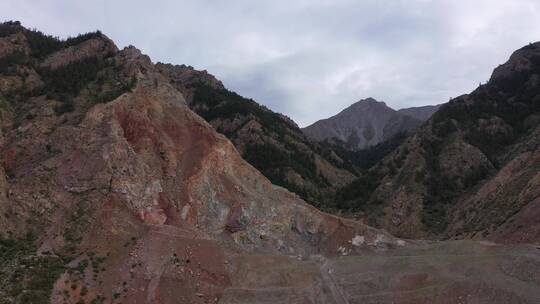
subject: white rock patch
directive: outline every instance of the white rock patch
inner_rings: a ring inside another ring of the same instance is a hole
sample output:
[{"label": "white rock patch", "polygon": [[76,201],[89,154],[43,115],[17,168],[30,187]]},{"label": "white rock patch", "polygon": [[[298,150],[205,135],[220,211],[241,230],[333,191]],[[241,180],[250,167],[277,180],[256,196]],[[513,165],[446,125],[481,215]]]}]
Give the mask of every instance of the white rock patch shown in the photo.
[{"label": "white rock patch", "polygon": [[191,208],[192,207],[188,204],[187,204],[185,205],[184,205],[181,211],[181,218],[184,220],[188,219],[187,218],[187,216]]},{"label": "white rock patch", "polygon": [[369,245],[380,246],[378,245],[387,244],[389,243],[388,237],[382,234],[377,234],[373,242],[369,243]]},{"label": "white rock patch", "polygon": [[365,242],[365,237],[360,235],[356,235],[351,241],[352,245],[356,246],[360,246],[364,244]]},{"label": "white rock patch", "polygon": [[342,255],[344,255],[344,256],[349,254],[351,251],[351,250],[346,248],[342,246],[340,246],[337,251]]}]

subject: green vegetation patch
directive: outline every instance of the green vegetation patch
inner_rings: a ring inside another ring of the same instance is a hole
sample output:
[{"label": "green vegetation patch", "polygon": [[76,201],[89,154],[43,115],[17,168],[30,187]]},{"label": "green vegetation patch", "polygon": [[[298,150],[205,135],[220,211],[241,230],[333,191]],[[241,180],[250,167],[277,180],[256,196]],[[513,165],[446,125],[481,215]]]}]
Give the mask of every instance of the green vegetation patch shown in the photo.
[{"label": "green vegetation patch", "polygon": [[45,83],[44,93],[50,99],[54,99],[60,101],[61,105],[54,109],[58,115],[73,111],[75,107],[74,99],[81,94],[83,90],[88,89],[86,98],[90,101],[86,106],[98,103],[103,103],[114,99],[133,88],[136,82],[135,77],[128,81],[124,81],[118,77],[114,70],[116,63],[112,58],[105,59],[96,57],[89,57],[55,69],[44,68],[39,70],[41,76]]},{"label": "green vegetation patch", "polygon": [[374,201],[370,199],[373,193],[378,187],[382,180],[382,176],[377,170],[370,170],[362,175],[353,182],[339,191],[336,200],[336,208],[342,210],[354,212],[360,211],[367,212],[372,212],[381,208],[382,204],[380,201]]},{"label": "green vegetation patch", "polygon": [[28,41],[29,45],[31,49],[31,53],[32,57],[39,59],[43,59],[49,55],[61,49],[76,45],[93,38],[97,38],[102,36],[102,33],[99,31],[82,34],[75,37],[71,37],[65,40],[61,40],[60,38],[48,35],[36,30],[25,30],[24,33]]},{"label": "green vegetation patch", "polygon": [[15,21],[5,21],[7,22],[0,23],[0,38],[8,36],[17,33],[17,32],[22,30],[23,28],[20,23],[21,22]]},{"label": "green vegetation patch", "polygon": [[70,215],[67,222],[66,228],[63,233],[64,239],[70,247],[74,247],[79,244],[82,240],[84,234],[91,225],[93,220],[92,216],[93,214],[92,203],[86,200],[78,202],[75,209]]},{"label": "green vegetation patch", "polygon": [[[357,172],[362,172],[367,171],[402,144],[409,135],[405,132],[399,132],[391,138],[376,145],[360,150],[351,150],[346,148],[347,143],[343,142],[338,142],[332,143],[327,140],[321,142],[323,149],[323,155],[333,152],[337,154],[342,159],[347,161],[345,168],[355,168]],[[332,162],[334,165],[339,166],[339,164]]]},{"label": "green vegetation patch", "polygon": [[26,29],[17,21],[9,21],[0,23],[0,38],[14,34],[21,31],[25,36],[31,49],[31,56],[38,59],[42,59],[54,52],[55,52],[64,48],[72,46],[93,38],[101,37],[104,35],[99,31],[91,32],[78,35],[74,37],[70,37],[64,40],[54,36],[44,34],[40,31],[33,29]]},{"label": "green vegetation patch", "polygon": [[312,182],[317,186],[324,187],[328,186],[328,182],[323,178],[317,175],[317,170],[313,156],[293,149],[282,150],[273,145],[267,144],[261,145],[248,145],[244,154],[244,159],[256,168],[274,184],[284,187],[291,191],[296,193],[313,204],[320,205],[321,199],[319,192],[310,191],[298,185],[293,184],[287,181],[286,173],[291,170],[302,176],[305,179]]},{"label": "green vegetation patch", "polygon": [[0,74],[8,76],[17,75],[17,66],[26,64],[29,62],[29,58],[21,51],[15,51],[0,58]]},{"label": "green vegetation patch", "polygon": [[260,105],[251,99],[245,98],[231,91],[224,89],[215,89],[204,84],[197,84],[192,87],[195,88],[194,95],[194,100],[201,103],[205,106],[195,111],[209,122],[217,118],[225,119],[229,118],[233,118],[237,115],[252,115],[257,118],[266,131],[277,133],[281,137],[289,125],[281,116]]},{"label": "green vegetation patch", "polygon": [[66,271],[69,259],[64,257],[49,254],[37,255],[33,237],[30,235],[21,239],[0,239],[0,295],[1,303],[21,303],[44,304],[49,303],[49,301],[54,284],[61,274]]},{"label": "green vegetation patch", "polygon": [[98,72],[105,68],[105,62],[97,57],[90,57],[79,61],[73,62],[64,66],[54,69],[45,68],[40,70],[39,72],[45,82],[45,90],[49,98],[59,100],[65,103],[67,103],[92,81],[97,79]]}]

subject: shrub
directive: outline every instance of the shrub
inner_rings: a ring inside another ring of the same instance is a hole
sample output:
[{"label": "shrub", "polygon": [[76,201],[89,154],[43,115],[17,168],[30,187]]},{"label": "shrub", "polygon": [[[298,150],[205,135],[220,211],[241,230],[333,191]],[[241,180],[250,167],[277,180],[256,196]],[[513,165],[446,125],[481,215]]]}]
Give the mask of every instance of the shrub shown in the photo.
[{"label": "shrub", "polygon": [[15,51],[15,52],[9,54],[2,57],[0,57],[0,74],[9,75],[15,75],[16,73],[16,66],[19,65],[23,65],[27,63],[28,63],[28,58],[24,53],[19,51]]},{"label": "shrub", "polygon": [[1,23],[0,24],[0,38],[8,36],[13,34],[23,29],[20,22],[18,21],[9,21]]},{"label": "shrub", "polygon": [[[45,83],[45,93],[48,98],[61,101],[62,105],[58,106],[55,110],[57,114],[61,114],[73,111],[74,109],[73,99],[78,95],[82,89],[88,86],[88,84],[96,80],[99,72],[107,67],[107,63],[102,59],[95,57],[91,57],[79,61],[73,62],[69,64],[55,69],[45,68],[38,70]],[[105,96],[108,98],[112,96]]]},{"label": "shrub", "polygon": [[[350,184],[339,191],[336,200],[336,206],[338,209],[352,211],[370,211],[374,204],[371,200],[371,196],[380,184],[383,176],[376,170],[370,170],[361,176]],[[375,205],[380,205],[380,201],[377,201]]]},{"label": "shrub", "polygon": [[26,37],[31,50],[31,56],[39,59],[43,59],[48,55],[62,48],[62,42],[59,38],[48,35],[36,30],[26,30],[24,33]]},{"label": "shrub", "polygon": [[263,145],[249,145],[244,154],[244,158],[266,176],[274,183],[286,187],[285,181],[285,177],[277,173],[283,168],[290,168],[305,178],[315,181],[320,185],[326,185],[326,183],[323,179],[316,175],[316,169],[314,161],[312,158],[306,158],[306,155],[294,150],[287,152],[269,144],[265,144]]},{"label": "shrub", "polygon": [[5,37],[20,32],[24,34],[28,42],[31,49],[31,56],[40,59],[42,59],[54,52],[66,47],[73,46],[92,38],[101,37],[102,33],[98,31],[82,34],[63,40],[57,37],[45,34],[40,31],[33,29],[29,30],[22,27],[20,21],[8,21],[6,22],[0,23],[0,37]]},{"label": "shrub", "polygon": [[194,89],[194,100],[204,105],[204,107],[196,107],[196,112],[208,121],[218,118],[224,119],[231,118],[237,115],[252,115],[258,119],[263,127],[268,131],[277,133],[281,137],[283,136],[288,124],[281,116],[265,108],[254,101],[243,97],[235,93],[225,89],[216,89],[201,83],[192,85]]},{"label": "shrub", "polygon": [[99,31],[82,34],[75,37],[71,37],[65,40],[62,40],[57,37],[47,35],[37,30],[27,30],[24,32],[27,39],[31,49],[31,56],[37,58],[42,59],[55,52],[64,48],[78,44],[90,39],[102,36],[102,33]]},{"label": "shrub", "polygon": [[445,203],[441,202],[436,197],[426,196],[423,201],[423,207],[421,215],[421,221],[428,231],[435,233],[442,233],[447,226],[448,222]]}]

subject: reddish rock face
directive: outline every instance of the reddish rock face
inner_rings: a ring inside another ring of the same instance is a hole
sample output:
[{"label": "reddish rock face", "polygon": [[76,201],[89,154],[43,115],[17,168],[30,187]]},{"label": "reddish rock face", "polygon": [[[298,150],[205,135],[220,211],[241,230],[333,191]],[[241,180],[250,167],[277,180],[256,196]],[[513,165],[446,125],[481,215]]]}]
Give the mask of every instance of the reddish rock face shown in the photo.
[{"label": "reddish rock face", "polygon": [[[237,254],[282,254],[307,257],[320,253],[322,247],[330,256],[338,254],[339,245],[347,246],[347,240],[328,242],[328,237],[339,231],[369,236],[386,235],[386,241],[378,245],[386,247],[396,246],[391,236],[360,224],[327,215],[306,204],[295,195],[275,186],[242,159],[232,144],[186,106],[182,95],[155,72],[149,60],[134,48],[128,48],[115,55],[120,69],[138,80],[132,90],[105,104],[97,104],[86,110],[59,116],[46,111],[5,134],[1,150],[2,168],[10,172],[8,180],[2,184],[2,234],[19,237],[31,229],[38,237],[36,243],[40,251],[72,256],[69,267],[77,267],[100,260],[103,265],[83,268],[80,273],[63,273],[55,285],[51,300],[55,303],[86,301],[105,298],[114,302],[122,300],[131,303],[202,303],[216,302],[231,284],[231,271],[227,269],[228,259]],[[376,250],[374,246],[365,245],[348,251],[357,252]],[[54,106],[35,99],[33,104],[48,107]],[[65,58],[54,53],[51,58]]]},{"label": "reddish rock face", "polygon": [[88,106],[75,108],[74,112],[57,115],[51,109],[55,104],[43,96],[30,98],[25,106],[42,109],[31,119],[18,119],[21,109],[16,108],[13,116],[19,127],[4,129],[0,152],[2,160],[0,186],[0,236],[15,239],[32,230],[36,236],[37,256],[66,257],[65,264],[54,281],[50,298],[51,303],[261,303],[456,303],[465,299],[470,303],[535,303],[540,296],[540,282],[536,274],[540,268],[540,253],[531,246],[511,247],[471,242],[431,243],[397,239],[382,230],[320,212],[283,188],[275,186],[241,158],[231,143],[186,106],[185,99],[153,66],[149,59],[132,47],[114,54],[117,71],[137,80],[133,87],[109,102],[92,104],[83,91],[77,98],[79,103],[88,102]]},{"label": "reddish rock face", "polygon": [[[336,153],[327,153],[324,148],[309,140],[291,119],[283,115],[276,113],[257,103],[227,90],[220,81],[206,71],[198,71],[188,66],[157,63],[155,67],[166,78],[172,86],[181,92],[191,110],[202,116],[212,125],[214,129],[223,134],[233,143],[242,156],[274,182],[296,192],[305,200],[316,206],[333,206],[334,197],[336,190],[350,183],[356,176],[357,172],[352,166],[348,167],[343,165],[345,160],[340,158]],[[261,157],[266,150],[269,156]]]}]

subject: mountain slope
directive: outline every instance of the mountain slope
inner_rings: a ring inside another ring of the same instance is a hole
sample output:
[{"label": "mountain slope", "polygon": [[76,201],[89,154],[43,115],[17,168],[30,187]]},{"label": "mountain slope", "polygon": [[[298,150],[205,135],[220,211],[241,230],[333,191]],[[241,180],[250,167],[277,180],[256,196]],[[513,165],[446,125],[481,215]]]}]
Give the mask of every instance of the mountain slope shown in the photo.
[{"label": "mountain slope", "polygon": [[489,82],[467,95],[461,96],[442,106],[426,124],[368,173],[341,192],[341,207],[351,208],[361,212],[368,222],[401,236],[412,237],[457,238],[487,238],[508,242],[540,242],[538,218],[532,219],[538,210],[539,198],[539,149],[540,81],[540,43],[535,43],[516,51],[506,63],[496,68]]},{"label": "mountain slope", "polygon": [[[536,303],[539,297],[540,252],[531,245],[511,246],[474,242],[433,242],[401,240],[360,223],[325,214],[308,205],[296,195],[274,185],[241,157],[233,144],[187,106],[186,97],[171,84],[149,59],[133,46],[118,51],[103,34],[87,36],[77,43],[36,58],[27,40],[28,35],[54,45],[66,43],[11,23],[0,25],[0,55],[7,48],[30,50],[18,58],[1,55],[5,69],[0,73],[0,82],[25,83],[2,92],[2,130],[0,148],[0,302],[6,303],[337,303],[393,302],[398,303],[459,303],[466,299],[476,303]],[[40,68],[48,58],[57,58],[55,67]],[[112,48],[86,48],[93,44],[108,45]]]},{"label": "mountain slope", "polygon": [[368,98],[360,101],[350,106],[334,116],[326,119],[320,120],[307,127],[303,128],[304,133],[316,141],[322,141],[326,140],[331,142],[340,144],[348,149],[354,150],[363,149],[377,144],[389,139],[400,132],[405,132],[421,125],[422,121],[410,116],[404,115],[390,108],[383,102],[379,102],[372,98]]},{"label": "mountain slope", "polygon": [[229,138],[244,158],[274,183],[298,194],[304,199],[317,206],[329,205],[334,197],[335,189],[345,186],[355,178],[355,171],[346,166],[346,161],[331,152],[322,153],[323,149],[316,144],[309,141],[296,124],[286,116],[273,112],[250,99],[245,98],[233,92],[227,90],[220,81],[205,71],[199,71],[184,65],[174,65],[157,63],[156,68],[172,82],[170,83],[184,95],[190,108],[209,122],[216,130]]},{"label": "mountain slope", "polygon": [[[225,268],[230,258],[240,253],[248,255],[257,253],[301,255],[338,253],[337,249],[358,233],[377,246],[396,246],[393,237],[360,224],[321,213],[290,192],[273,185],[256,170],[242,159],[232,144],[187,107],[185,99],[140,51],[132,47],[105,53],[98,49],[88,52],[84,47],[90,39],[54,52],[41,59],[25,52],[24,61],[5,60],[9,74],[1,73],[1,80],[19,83],[28,72],[36,76],[37,88],[14,87],[7,93],[2,92],[3,106],[1,158],[0,220],[1,272],[0,293],[2,301],[29,303],[96,303],[182,302],[201,303],[216,302],[231,284],[231,271]],[[96,100],[94,95],[107,91],[110,80],[133,80],[133,84],[111,100]],[[17,27],[16,33],[0,39],[13,47],[28,47],[25,29]],[[83,73],[87,60],[96,61],[94,73]],[[40,68],[49,58],[61,58],[53,68]],[[59,90],[61,83],[76,82],[76,90]],[[91,39],[97,43],[110,43],[102,34]],[[358,252],[375,248],[373,244],[357,247]],[[49,88],[43,87],[46,82],[57,86]],[[56,95],[68,97],[63,101],[56,99]],[[45,41],[55,38],[42,36]]]},{"label": "mountain slope", "polygon": [[428,120],[441,106],[441,104],[437,105],[433,105],[414,107],[399,109],[398,112],[404,114],[419,120],[424,121]]}]

